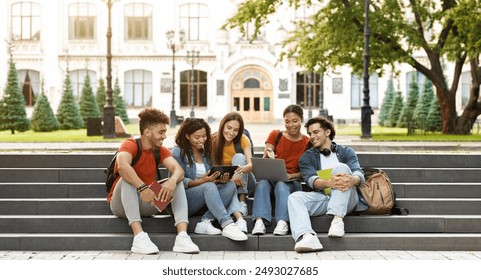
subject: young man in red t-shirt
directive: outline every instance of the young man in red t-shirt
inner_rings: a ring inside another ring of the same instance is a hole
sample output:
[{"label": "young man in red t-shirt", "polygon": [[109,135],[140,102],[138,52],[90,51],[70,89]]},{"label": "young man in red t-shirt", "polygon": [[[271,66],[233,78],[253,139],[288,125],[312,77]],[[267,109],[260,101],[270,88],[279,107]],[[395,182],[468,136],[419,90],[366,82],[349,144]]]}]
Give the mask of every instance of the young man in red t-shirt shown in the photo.
[{"label": "young man in red t-shirt", "polygon": [[161,164],[170,172],[170,177],[163,185],[162,189],[157,198],[164,201],[171,197],[174,198],[171,205],[178,234],[172,251],[186,253],[198,253],[200,248],[192,242],[187,233],[188,218],[187,203],[183,181],[184,173],[182,168],[172,156],[170,151],[162,145],[166,137],[166,128],[170,118],[161,111],[153,108],[146,108],[139,113],[139,124],[141,136],[142,153],[137,163],[131,167],[132,160],[137,152],[137,145],[135,139],[125,139],[121,145],[117,157],[115,170],[119,172],[120,176],[111,189],[107,200],[114,215],[128,219],[134,235],[131,251],[135,253],[146,254],[151,254],[159,252],[158,248],[150,239],[147,233],[143,231],[141,224],[141,217],[154,215],[159,212],[153,205],[156,195],[148,186],[156,179],[156,168],[154,153],[154,147],[159,148]]}]

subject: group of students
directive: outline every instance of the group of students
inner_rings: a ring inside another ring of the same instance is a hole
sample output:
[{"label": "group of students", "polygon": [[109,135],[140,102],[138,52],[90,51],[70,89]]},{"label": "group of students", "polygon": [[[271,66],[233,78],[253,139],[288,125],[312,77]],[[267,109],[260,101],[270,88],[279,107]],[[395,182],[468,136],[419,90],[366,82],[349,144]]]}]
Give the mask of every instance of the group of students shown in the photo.
[{"label": "group of students", "polygon": [[[218,131],[212,132],[208,123],[202,118],[186,118],[178,129],[172,151],[163,146],[170,118],[161,111],[152,107],[139,112],[139,125],[143,152],[138,162],[131,166],[133,156],[138,152],[135,139],[127,139],[121,144],[117,157],[116,171],[120,174],[107,199],[113,214],[127,219],[134,235],[131,252],[145,254],[158,253],[158,249],[141,226],[141,217],[155,215],[158,211],[153,205],[155,199],[166,200],[173,196],[170,209],[178,232],[172,251],[186,253],[198,253],[199,249],[187,233],[188,217],[201,214],[201,219],[195,227],[194,233],[213,235],[220,234],[234,241],[247,241],[248,226],[244,218],[248,213],[246,199],[250,193],[254,195],[252,214],[252,235],[266,235],[266,227],[272,223],[272,201],[274,205],[276,226],[273,233],[277,235],[286,235],[290,231],[296,243],[294,249],[298,252],[309,252],[322,250],[322,245],[311,225],[310,216],[327,215],[334,216],[327,236],[332,237],[342,237],[344,233],[343,217],[352,212],[365,210],[367,206],[359,199],[356,188],[364,182],[364,176],[356,154],[351,148],[333,143],[335,133],[334,124],[322,117],[312,118],[306,122],[307,136],[301,132],[303,121],[303,109],[297,105],[288,105],[283,112],[285,130],[272,130],[266,140],[263,156],[285,160],[289,180],[276,182],[256,179],[252,174],[252,153],[250,140],[244,133],[244,123],[241,115],[236,112],[228,113],[220,122]],[[156,165],[153,151],[156,146],[160,151],[161,164],[169,171],[169,177],[158,196],[146,186],[156,179]],[[238,166],[232,178],[228,173],[210,172],[211,168],[218,165],[229,165]],[[332,167],[332,176],[328,179],[321,179],[316,171]],[[302,191],[302,181],[313,191]]]}]

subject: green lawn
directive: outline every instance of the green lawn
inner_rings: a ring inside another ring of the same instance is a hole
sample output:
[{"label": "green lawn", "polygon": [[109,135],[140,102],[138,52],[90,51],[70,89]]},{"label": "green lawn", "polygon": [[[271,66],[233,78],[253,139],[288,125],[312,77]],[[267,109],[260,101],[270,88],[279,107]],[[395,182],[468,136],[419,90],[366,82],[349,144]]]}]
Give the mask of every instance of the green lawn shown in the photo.
[{"label": "green lawn", "polygon": [[[61,130],[53,132],[33,132],[33,131],[10,133],[10,131],[0,131],[0,142],[86,142],[107,141],[120,142],[124,138],[105,139],[101,136],[87,136],[86,129],[79,129],[77,130]],[[407,129],[397,128],[391,128],[372,126],[371,131],[372,139],[378,141],[481,141],[481,133],[478,131],[471,135],[443,135],[439,133],[430,133],[407,136]],[[361,136],[361,127],[350,125],[348,126],[337,126],[336,135],[350,135]],[[126,125],[127,131],[132,134],[138,134],[138,123]]]}]

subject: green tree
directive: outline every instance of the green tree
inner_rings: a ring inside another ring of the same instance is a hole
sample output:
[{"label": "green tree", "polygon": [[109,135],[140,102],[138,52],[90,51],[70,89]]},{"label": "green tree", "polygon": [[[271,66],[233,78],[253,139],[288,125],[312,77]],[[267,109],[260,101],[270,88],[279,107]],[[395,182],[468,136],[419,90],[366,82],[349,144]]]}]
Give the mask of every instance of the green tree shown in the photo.
[{"label": "green tree", "polygon": [[103,111],[106,101],[106,89],[105,84],[103,78],[99,79],[98,87],[96,95],[96,99],[99,110],[101,117],[103,117]]},{"label": "green tree", "polygon": [[418,101],[419,93],[419,87],[417,83],[417,79],[414,73],[411,78],[409,93],[406,101],[403,106],[399,119],[397,123],[397,127],[408,128],[408,135],[413,134],[414,125],[413,120],[414,111],[416,107]]},{"label": "green tree", "polygon": [[403,107],[403,100],[402,93],[399,91],[395,93],[393,104],[389,113],[389,121],[386,126],[391,127],[395,127],[397,126],[397,122],[401,113],[401,111]]},{"label": "green tree", "polygon": [[[389,0],[385,1],[369,1],[370,35],[370,72],[378,71],[382,75],[386,65],[394,66],[399,63],[406,63],[431,80],[436,89],[436,95],[441,105],[442,124],[442,132],[448,134],[468,134],[474,122],[481,113],[480,85],[481,81],[481,65],[479,58],[481,51],[481,42],[479,0],[446,0],[442,1],[432,0]],[[289,46],[280,58],[291,57],[295,58],[297,63],[308,71],[331,69],[348,65],[358,74],[362,73],[364,60],[364,4],[368,1],[352,0],[321,1],[324,5],[308,19],[298,21],[295,28],[283,42],[284,47]],[[244,33],[246,24],[253,23],[255,27],[254,34],[259,34],[259,28],[269,23],[277,9],[286,5],[297,8],[303,3],[310,5],[316,1],[290,0],[247,0],[239,4],[236,14],[226,21],[224,28],[238,28]],[[456,108],[456,96],[462,68],[467,64],[471,67],[472,82],[469,102],[459,117]],[[445,56],[453,63],[452,84],[447,84],[443,76],[441,61]],[[407,20],[406,15],[410,16],[414,20]],[[419,56],[420,51],[425,55]]]},{"label": "green tree", "polygon": [[89,75],[86,75],[85,78],[82,90],[80,101],[80,112],[82,116],[84,127],[86,127],[88,117],[92,117],[96,118],[101,116],[100,115],[98,107],[91,85]]},{"label": "green tree", "polygon": [[391,107],[392,109],[395,94],[394,83],[392,78],[388,80],[388,85],[381,107],[379,115],[379,125],[381,126],[385,126],[385,123],[389,121],[389,114]]},{"label": "green tree", "polygon": [[10,60],[9,65],[8,78],[6,86],[4,91],[3,100],[0,112],[0,130],[10,130],[12,134],[15,134],[15,131],[23,132],[29,130],[30,124],[26,114],[25,105],[25,100],[23,95],[20,90],[18,80],[18,73],[14,63]]},{"label": "green tree", "polygon": [[47,97],[45,96],[43,86],[40,96],[37,98],[32,115],[31,122],[31,129],[36,132],[49,132],[54,131],[59,129],[59,124],[54,114]]},{"label": "green tree", "polygon": [[63,93],[61,101],[57,110],[57,118],[60,124],[60,129],[65,130],[78,129],[83,127],[83,122],[81,114],[77,103],[74,98],[72,86],[69,74],[67,69],[67,74],[64,82],[63,89]]},{"label": "green tree", "polygon": [[115,82],[115,83],[113,91],[113,95],[115,110],[115,115],[120,117],[124,123],[124,124],[128,124],[130,122],[128,116],[126,108],[126,105],[123,98],[121,94],[120,95],[121,91],[119,86],[118,77]]},{"label": "green tree", "polygon": [[427,79],[426,79],[424,84],[423,87],[423,91],[421,97],[420,97],[415,109],[414,114],[415,126],[420,129],[425,130],[426,126],[427,116],[429,112],[432,100],[435,99],[431,81]]},{"label": "green tree", "polygon": [[437,131],[441,131],[442,126],[441,111],[439,104],[436,98],[431,101],[429,112],[427,116],[426,125],[426,130],[429,131],[433,132]]}]

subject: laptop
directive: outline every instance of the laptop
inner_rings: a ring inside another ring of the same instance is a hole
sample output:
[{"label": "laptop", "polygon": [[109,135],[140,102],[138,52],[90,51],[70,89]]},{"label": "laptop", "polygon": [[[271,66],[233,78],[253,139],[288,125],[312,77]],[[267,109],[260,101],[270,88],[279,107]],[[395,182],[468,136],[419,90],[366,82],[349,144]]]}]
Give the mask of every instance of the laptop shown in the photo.
[{"label": "laptop", "polygon": [[268,158],[252,157],[251,162],[252,160],[253,171],[252,171],[257,181],[265,179],[265,180],[276,181],[282,181],[286,182],[289,181],[285,163],[284,159],[276,159]]}]

